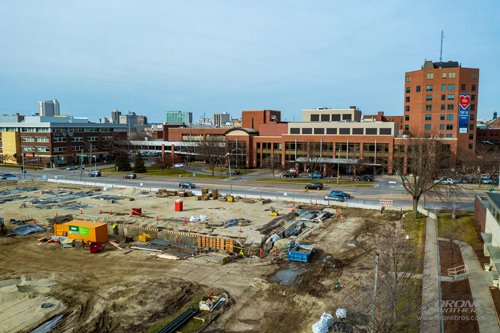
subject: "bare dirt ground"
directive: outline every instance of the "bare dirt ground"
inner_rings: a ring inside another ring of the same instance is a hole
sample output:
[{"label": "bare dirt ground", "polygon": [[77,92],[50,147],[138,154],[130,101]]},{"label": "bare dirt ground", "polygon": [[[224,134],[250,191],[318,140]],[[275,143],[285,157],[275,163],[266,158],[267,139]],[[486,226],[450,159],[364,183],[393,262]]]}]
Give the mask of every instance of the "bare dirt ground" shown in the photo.
[{"label": "bare dirt ground", "polygon": [[[0,280],[50,280],[55,284],[41,288],[23,288],[21,282],[14,284],[20,292],[31,293],[28,297],[39,298],[33,308],[38,308],[45,302],[53,303],[54,312],[65,315],[53,332],[146,332],[154,323],[176,312],[195,297],[215,290],[227,292],[233,302],[204,332],[310,332],[311,326],[323,312],[334,313],[338,307],[346,307],[349,314],[355,314],[362,328],[370,297],[368,276],[373,276],[374,262],[370,254],[379,240],[396,227],[399,214],[345,209],[345,222],[341,223],[333,217],[305,241],[318,249],[311,263],[300,265],[305,271],[290,285],[281,284],[272,278],[277,271],[289,269],[290,263],[286,259],[278,260],[272,255],[265,258],[246,258],[223,266],[209,261],[203,256],[176,262],[154,258],[141,251],[125,252],[111,248],[99,254],[91,254],[79,248],[64,249],[54,244],[37,244],[37,236],[0,238]],[[246,227],[249,234],[258,225],[263,225],[272,219],[265,210],[269,205],[237,203],[223,203],[216,201],[198,201],[188,197],[186,206],[189,214],[203,214],[214,220],[238,216],[253,220],[255,224]],[[99,216],[99,210],[112,208],[123,213],[119,218],[124,218],[131,207],[143,207],[149,217],[134,221],[138,223],[157,223],[155,215],[162,213],[161,218],[183,218],[182,214],[175,215],[173,208],[174,197],[158,199],[136,195],[134,201],[121,201],[115,203],[87,198],[81,200],[94,206],[84,210],[83,217]],[[30,207],[20,210],[20,203],[15,201],[0,205],[5,218],[20,218],[24,215],[35,216],[43,225],[57,210],[43,210]],[[26,331],[38,325],[42,320],[24,321],[24,328],[10,328],[9,332]],[[282,212],[289,212],[290,204],[283,202],[270,204]],[[334,288],[338,281],[341,286],[339,291]],[[0,301],[3,286],[0,282]],[[68,214],[63,209],[58,214]],[[357,246],[350,246],[354,239]],[[282,250],[279,257],[286,255]],[[0,302],[0,319],[2,314]]]}]

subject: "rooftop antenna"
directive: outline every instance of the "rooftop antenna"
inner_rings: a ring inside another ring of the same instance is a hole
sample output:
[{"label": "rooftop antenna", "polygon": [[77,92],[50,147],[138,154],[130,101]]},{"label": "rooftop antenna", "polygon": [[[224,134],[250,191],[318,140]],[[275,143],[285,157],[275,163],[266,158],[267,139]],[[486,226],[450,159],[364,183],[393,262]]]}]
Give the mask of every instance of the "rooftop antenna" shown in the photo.
[{"label": "rooftop antenna", "polygon": [[441,33],[440,48],[440,62],[442,62],[442,58],[443,44],[444,36],[444,32],[442,29]]}]

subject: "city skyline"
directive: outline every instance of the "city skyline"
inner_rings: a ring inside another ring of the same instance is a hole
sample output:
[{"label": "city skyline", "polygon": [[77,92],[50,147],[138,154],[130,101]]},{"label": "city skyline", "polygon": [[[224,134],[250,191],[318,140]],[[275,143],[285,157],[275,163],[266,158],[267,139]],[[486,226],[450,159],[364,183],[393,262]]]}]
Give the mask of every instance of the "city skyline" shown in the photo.
[{"label": "city skyline", "polygon": [[[354,104],[369,115],[381,110],[388,115],[404,115],[404,72],[419,69],[425,59],[439,62],[440,32],[444,29],[443,61],[458,61],[465,67],[472,67],[481,69],[481,86],[478,118],[489,118],[497,111],[495,78],[500,74],[500,69],[495,61],[500,52],[498,17],[499,4],[482,2],[471,6],[463,0],[449,4],[424,1],[418,3],[387,1],[360,5],[320,1],[313,4],[297,1],[277,1],[272,3],[222,2],[149,2],[147,7],[135,1],[70,3],[55,1],[41,1],[36,3],[0,4],[0,11],[5,14],[0,22],[0,35],[8,52],[0,53],[0,95],[3,101],[0,114],[33,114],[37,112],[37,100],[58,99],[61,105],[61,113],[88,117],[95,121],[116,109],[147,115],[151,122],[162,122],[166,110],[180,110],[193,113],[193,119],[199,119],[202,115],[226,112],[237,118],[242,110],[261,109],[281,110],[285,121],[299,120],[303,109],[318,107],[344,108]],[[426,15],[417,21],[413,18],[419,12]]]}]

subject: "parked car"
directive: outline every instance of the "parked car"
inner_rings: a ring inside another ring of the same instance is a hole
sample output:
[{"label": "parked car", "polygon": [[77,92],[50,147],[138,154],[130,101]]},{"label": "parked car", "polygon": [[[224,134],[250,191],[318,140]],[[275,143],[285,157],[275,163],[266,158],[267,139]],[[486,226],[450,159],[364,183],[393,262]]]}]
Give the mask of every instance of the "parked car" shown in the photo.
[{"label": "parked car", "polygon": [[231,170],[229,173],[229,170],[226,174],[231,176],[240,175],[240,171],[236,170]]},{"label": "parked car", "polygon": [[438,183],[442,185],[452,185],[456,183],[456,181],[452,178],[443,178],[433,181],[436,183]]},{"label": "parked car", "polygon": [[175,168],[184,168],[185,164],[184,166],[184,163],[177,163],[172,166]]},{"label": "parked car", "polygon": [[19,178],[16,175],[8,173],[2,175],[1,174],[0,179],[5,180],[16,180]]},{"label": "parked car", "polygon": [[321,183],[317,182],[315,183],[311,183],[306,185],[305,188],[305,189],[309,189],[322,190],[323,188],[323,184]]},{"label": "parked car", "polygon": [[363,174],[365,175],[360,175],[355,177],[355,181],[360,181],[371,182],[375,179],[374,178],[372,175],[368,174]]},{"label": "parked car", "polygon": [[334,190],[332,191],[331,191],[329,195],[337,195],[341,196],[345,199],[349,199],[353,197],[350,194],[343,191],[338,190]]},{"label": "parked car", "polygon": [[87,175],[90,177],[101,177],[102,175],[100,171],[96,170],[97,171],[92,171]]},{"label": "parked car", "polygon": [[178,186],[180,188],[187,188],[191,189],[196,188],[196,185],[191,182],[180,182]]},{"label": "parked car", "polygon": [[65,169],[69,171],[72,170],[77,170],[80,168],[77,166],[70,166]]},{"label": "parked car", "polygon": [[320,179],[322,178],[322,174],[317,172],[312,172],[314,173],[311,173],[309,177],[312,179]]},{"label": "parked car", "polygon": [[125,179],[136,179],[137,177],[138,176],[134,173],[130,173],[132,174],[126,174],[122,177]]},{"label": "parked car", "polygon": [[296,173],[292,173],[288,171],[282,174],[283,179],[284,178],[296,178],[297,176],[297,174]]},{"label": "parked car", "polygon": [[334,194],[330,193],[323,198],[328,201],[330,200],[334,201],[343,202],[345,201],[344,197],[341,195]]}]

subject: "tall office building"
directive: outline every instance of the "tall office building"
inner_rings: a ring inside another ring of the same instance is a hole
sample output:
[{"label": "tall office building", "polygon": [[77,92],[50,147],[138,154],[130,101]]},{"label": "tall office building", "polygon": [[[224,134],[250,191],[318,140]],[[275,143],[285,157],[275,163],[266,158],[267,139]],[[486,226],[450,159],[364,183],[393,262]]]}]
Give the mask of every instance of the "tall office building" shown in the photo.
[{"label": "tall office building", "polygon": [[53,99],[55,100],[45,101],[40,101],[38,102],[39,108],[39,115],[42,116],[55,116],[60,115],[60,110],[59,103],[57,99]]},{"label": "tall office building", "polygon": [[420,70],[405,72],[405,82],[403,132],[411,136],[428,136],[435,135],[441,138],[457,139],[457,154],[464,152],[474,153],[476,142],[476,124],[478,108],[479,68],[464,68],[457,61],[439,62],[426,61]]},{"label": "tall office building", "polygon": [[193,121],[192,120],[192,112],[174,111],[167,111],[166,114],[166,123],[170,125],[191,125]]},{"label": "tall office building", "polygon": [[120,123],[120,119],[121,113],[119,110],[115,109],[111,112],[111,120],[113,124],[118,124]]},{"label": "tall office building", "polygon": [[231,115],[225,112],[223,113],[215,113],[213,122],[215,126],[220,127],[221,127],[231,122]]}]

